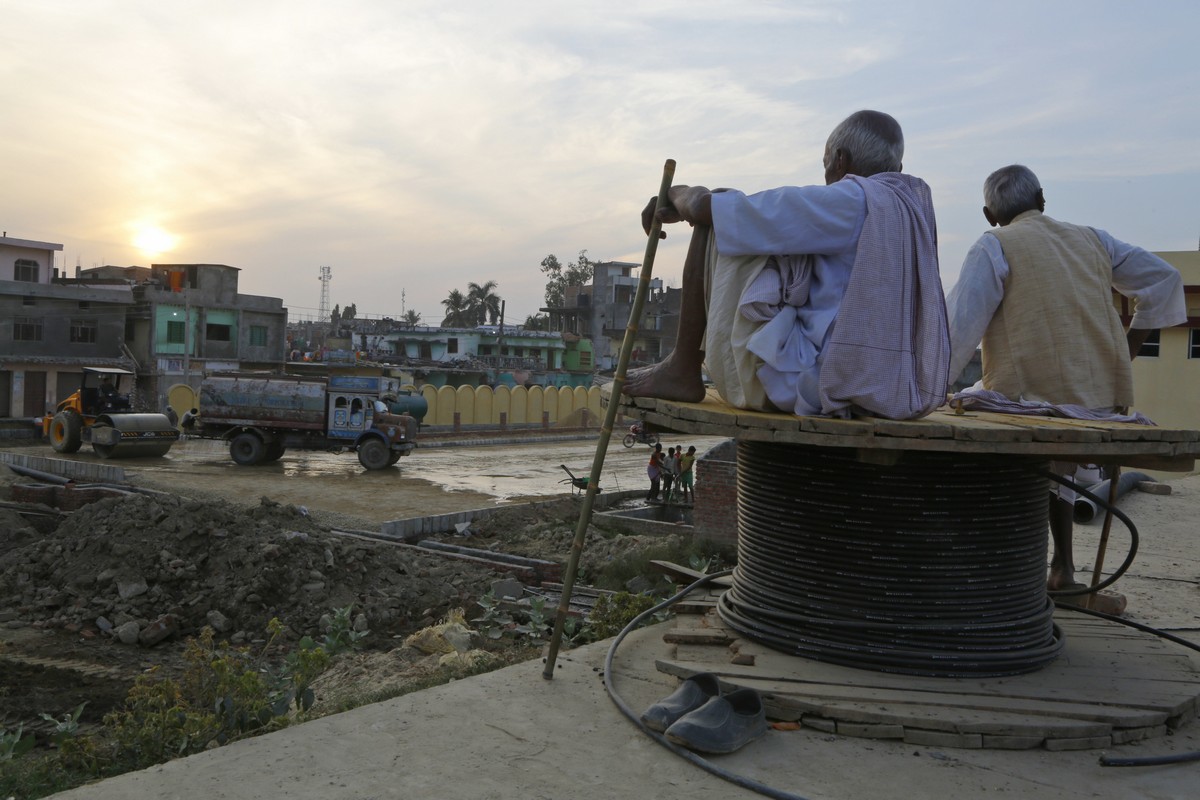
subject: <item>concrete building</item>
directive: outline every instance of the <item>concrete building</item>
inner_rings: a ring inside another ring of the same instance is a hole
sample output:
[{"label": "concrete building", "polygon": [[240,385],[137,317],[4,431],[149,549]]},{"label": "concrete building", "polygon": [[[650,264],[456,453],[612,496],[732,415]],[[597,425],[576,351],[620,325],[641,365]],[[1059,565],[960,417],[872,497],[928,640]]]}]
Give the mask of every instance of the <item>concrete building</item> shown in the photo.
[{"label": "concrete building", "polygon": [[61,244],[14,238],[0,235],[0,418],[37,418],[80,386],[83,367],[119,367],[135,371],[138,377],[133,403],[137,410],[162,410],[171,385],[184,384],[197,388],[206,370],[281,370],[285,359],[287,313],[281,299],[238,293],[238,269],[224,265],[192,264],[76,269],[73,278],[54,268],[55,253],[64,249]]},{"label": "concrete building", "polygon": [[[1200,251],[1174,251],[1155,253],[1180,270],[1185,287],[1188,321],[1182,325],[1162,330],[1144,344],[1133,364],[1136,409],[1162,426],[1200,430]],[[1118,296],[1117,301],[1123,322],[1128,323],[1133,310],[1125,299]]]},{"label": "concrete building", "polygon": [[53,254],[64,249],[61,244],[18,239],[6,236],[0,237],[0,417],[39,418],[59,400],[79,388],[83,366],[133,367],[133,361],[123,347],[125,312],[133,298],[131,287],[122,283],[91,285],[57,277]]},{"label": "concrete building", "polygon": [[591,368],[580,371],[575,365],[591,358],[581,359],[579,341],[568,343],[562,333],[532,330],[517,326],[480,325],[473,328],[407,327],[385,335],[382,341],[385,348],[380,358],[390,363],[400,363],[412,368],[418,381],[439,385],[506,385],[511,387],[528,385],[559,386],[591,385]]},{"label": "concrete building", "polygon": [[[592,282],[585,286],[571,286],[566,288],[563,307],[540,309],[550,315],[550,329],[581,336],[591,340],[596,369],[606,372],[615,368],[624,339],[640,277],[640,263],[609,261],[595,264]],[[673,349],[677,333],[681,292],[676,289],[664,289],[661,279],[651,278],[631,357],[631,364],[653,363],[660,360]]]},{"label": "concrete building", "polygon": [[197,390],[206,371],[247,370],[282,371],[287,345],[287,311],[280,298],[241,294],[238,290],[238,268],[214,264],[153,264],[147,277],[133,285],[133,306],[129,309],[124,331],[125,345],[137,364],[139,390],[156,399],[161,408],[172,385],[185,384]]}]

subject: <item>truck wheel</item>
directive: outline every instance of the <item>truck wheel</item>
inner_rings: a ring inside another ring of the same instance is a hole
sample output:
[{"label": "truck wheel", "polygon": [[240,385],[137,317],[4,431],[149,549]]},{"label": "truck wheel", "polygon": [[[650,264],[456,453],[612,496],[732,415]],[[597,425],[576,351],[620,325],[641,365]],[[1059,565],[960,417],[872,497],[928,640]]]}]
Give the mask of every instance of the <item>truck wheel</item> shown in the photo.
[{"label": "truck wheel", "polygon": [[52,420],[49,431],[49,437],[52,448],[57,452],[67,454],[76,452],[80,449],[82,441],[81,436],[82,420],[79,415],[71,411],[63,411],[55,415]]},{"label": "truck wheel", "polygon": [[383,469],[389,466],[391,453],[389,447],[381,440],[377,438],[371,438],[359,445],[357,452],[360,463],[366,470],[374,470]]},{"label": "truck wheel", "polygon": [[251,466],[259,463],[264,458],[265,450],[264,442],[255,434],[247,432],[243,432],[234,437],[230,443],[230,455],[232,460],[240,466]]},{"label": "truck wheel", "polygon": [[263,463],[267,463],[277,461],[283,456],[286,451],[284,444],[280,441],[276,441],[266,444],[263,459]]},{"label": "truck wheel", "polygon": [[389,453],[388,465],[390,466],[395,465],[400,459],[403,455],[403,453],[398,451],[393,451]]}]

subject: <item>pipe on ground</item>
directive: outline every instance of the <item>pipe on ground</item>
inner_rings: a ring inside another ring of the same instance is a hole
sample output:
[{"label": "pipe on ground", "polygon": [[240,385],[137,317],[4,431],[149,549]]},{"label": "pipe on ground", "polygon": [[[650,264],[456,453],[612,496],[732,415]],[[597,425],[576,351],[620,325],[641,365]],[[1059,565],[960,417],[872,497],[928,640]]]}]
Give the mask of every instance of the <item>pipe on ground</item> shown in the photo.
[{"label": "pipe on ground", "polygon": [[[1076,523],[1088,523],[1094,519],[1098,510],[1097,505],[1091,500],[1078,494],[1074,506],[1073,518]],[[1154,481],[1155,479],[1142,472],[1122,472],[1118,479],[1116,498],[1120,497],[1136,488],[1137,484],[1144,481]],[[1110,481],[1106,480],[1085,488],[1094,494],[1104,497],[1108,496]]]}]

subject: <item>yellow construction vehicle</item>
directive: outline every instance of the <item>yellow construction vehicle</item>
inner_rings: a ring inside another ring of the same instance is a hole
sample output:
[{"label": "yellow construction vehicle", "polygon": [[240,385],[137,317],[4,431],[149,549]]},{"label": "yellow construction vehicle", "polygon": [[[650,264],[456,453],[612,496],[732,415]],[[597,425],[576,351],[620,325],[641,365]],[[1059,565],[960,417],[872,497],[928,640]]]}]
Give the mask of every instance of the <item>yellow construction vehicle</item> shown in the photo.
[{"label": "yellow construction vehicle", "polygon": [[84,442],[90,443],[95,453],[102,458],[154,456],[165,455],[180,435],[165,414],[133,412],[130,396],[134,378],[134,372],[117,368],[84,367],[81,387],[57,405],[53,413],[43,417],[43,432],[56,452],[68,454],[78,451]]}]

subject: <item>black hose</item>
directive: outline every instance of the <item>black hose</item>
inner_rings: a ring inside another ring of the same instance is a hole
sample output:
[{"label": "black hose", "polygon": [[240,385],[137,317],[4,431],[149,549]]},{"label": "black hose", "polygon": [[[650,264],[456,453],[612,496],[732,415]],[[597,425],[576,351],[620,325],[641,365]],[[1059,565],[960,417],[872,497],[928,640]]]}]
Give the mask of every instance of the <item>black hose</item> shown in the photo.
[{"label": "black hose", "polygon": [[672,752],[713,775],[739,786],[778,800],[806,800],[806,798],[761,783],[745,776],[730,772],[695,753],[672,743],[662,735],[647,728],[636,713],[626,704],[616,691],[613,680],[613,660],[617,649],[626,636],[657,612],[669,607],[698,588],[704,586],[718,578],[731,574],[731,569],[704,576],[674,595],[640,614],[628,623],[614,639],[607,652],[604,664],[603,678],[606,691],[618,709],[642,731],[656,742]]},{"label": "black hose", "polygon": [[1051,590],[1046,593],[1052,598],[1070,597],[1095,593],[1113,584],[1128,571],[1137,553],[1140,540],[1136,527],[1128,516],[1105,500],[1075,484],[1073,480],[1047,471],[1043,475],[1077,492],[1111,513],[1127,527],[1130,535],[1131,545],[1125,559],[1114,573],[1097,584],[1078,589]]},{"label": "black hose", "polygon": [[[1117,616],[1075,605],[1069,604],[1059,607],[1067,610],[1085,614],[1124,625],[1145,632],[1200,653],[1200,645],[1165,631],[1140,623]],[[1101,766],[1130,767],[1156,766],[1200,761],[1200,750],[1191,752],[1162,756],[1130,757],[1115,757],[1104,754],[1098,759]]]}]

